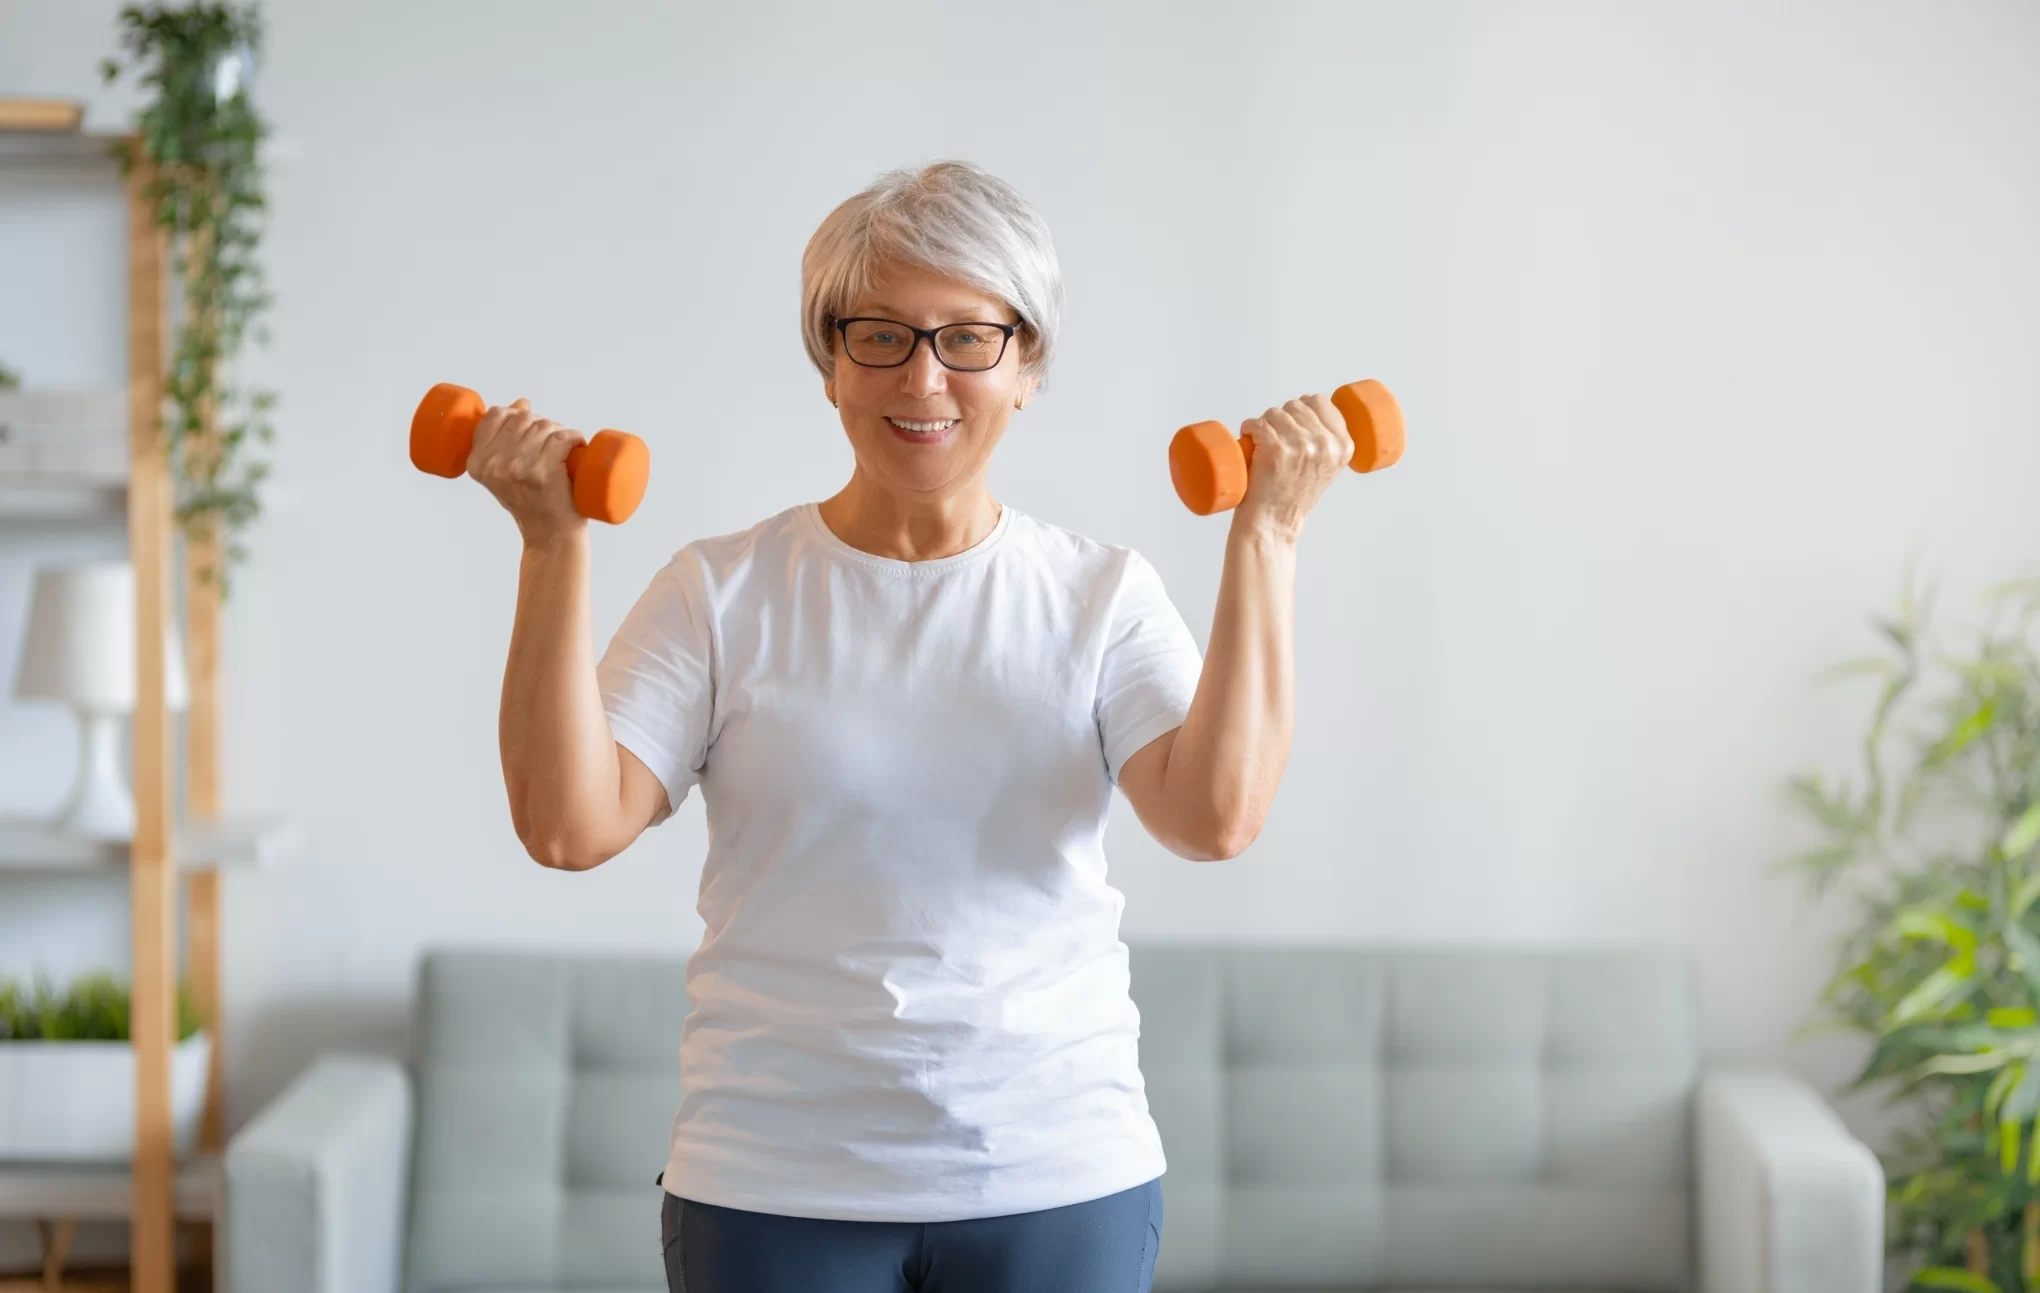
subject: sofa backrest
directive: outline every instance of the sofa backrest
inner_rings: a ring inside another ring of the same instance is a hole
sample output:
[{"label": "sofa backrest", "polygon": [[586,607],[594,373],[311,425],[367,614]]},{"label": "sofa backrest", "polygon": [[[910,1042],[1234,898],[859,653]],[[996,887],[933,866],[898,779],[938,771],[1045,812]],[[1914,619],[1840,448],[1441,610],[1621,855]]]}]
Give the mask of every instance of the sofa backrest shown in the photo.
[{"label": "sofa backrest", "polygon": [[682,959],[443,952],[429,955],[422,966],[414,1043],[418,1099],[406,1263],[409,1293],[429,1293],[485,1287],[582,1287],[664,1289],[655,1180],[665,1163],[670,1127],[678,1102],[677,1049],[688,1005]]},{"label": "sofa backrest", "polygon": [[1664,952],[1380,950],[1351,946],[1133,945],[1131,988],[1142,1018],[1140,1055],[1151,1110],[1166,1147],[1165,1231],[1155,1289],[1413,1286],[1685,1290],[1691,1270],[1690,1103],[1696,1080],[1697,997],[1690,965]]},{"label": "sofa backrest", "polygon": [[[1423,1286],[1684,1290],[1690,1266],[1689,1106],[1696,1075],[1694,978],[1685,960],[1659,952],[1403,951],[1348,947],[1133,944],[1131,990],[1141,1015],[1140,1061],[1167,1158],[1165,1232],[1155,1289]],[[678,1100],[677,1043],[688,1007],[682,959],[464,952],[434,952],[422,966],[415,1038],[418,1102],[406,1266],[409,1293],[496,1287],[662,1288],[655,1185]]]}]

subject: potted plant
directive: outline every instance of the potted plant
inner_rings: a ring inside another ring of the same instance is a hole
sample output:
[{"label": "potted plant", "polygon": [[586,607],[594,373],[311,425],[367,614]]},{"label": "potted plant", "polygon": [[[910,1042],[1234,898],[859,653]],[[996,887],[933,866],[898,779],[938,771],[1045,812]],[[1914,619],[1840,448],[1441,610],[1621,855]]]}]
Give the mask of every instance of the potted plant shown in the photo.
[{"label": "potted plant", "polygon": [[1890,1244],[1915,1287],[1993,1293],[2040,1289],[2040,909],[2040,657],[2032,633],[2040,607],[2040,579],[2004,587],[1988,600],[1989,615],[1965,650],[1946,654],[1928,643],[1929,605],[1908,591],[1894,617],[1877,619],[1884,654],[1839,666],[1833,675],[1877,678],[1880,685],[1862,745],[1860,776],[1832,781],[1809,775],[1791,782],[1791,795],[1828,837],[1798,862],[1822,890],[1850,887],[1862,917],[1842,948],[1841,969],[1822,998],[1826,1018],[1867,1035],[1873,1046],[1854,1086],[1882,1086],[1914,1116],[1886,1154]]},{"label": "potted plant", "polygon": [[[252,456],[256,444],[274,439],[267,416],[275,397],[226,380],[245,336],[268,340],[257,319],[270,302],[257,252],[267,209],[260,145],[271,131],[250,96],[262,28],[255,4],[127,4],[120,12],[122,46],[142,84],[155,93],[139,114],[136,135],[114,146],[125,174],[146,165],[145,195],[155,206],[157,224],[166,232],[183,306],[164,383],[168,413],[162,424],[176,491],[176,515],[195,551],[214,555],[198,572],[226,594],[232,567],[247,554],[235,535],[260,514],[259,488],[269,467]],[[109,84],[125,70],[119,60],[107,59],[100,70]]]},{"label": "potted plant", "polygon": [[[109,974],[81,976],[60,993],[43,979],[28,987],[17,981],[0,981],[0,1161],[127,1160],[132,1155],[136,1083],[134,1054],[128,1031],[130,1000],[127,988]],[[174,1152],[181,1157],[192,1149],[204,1103],[209,1043],[188,990],[180,990],[177,1005],[177,1044],[171,1052],[171,1102]]]}]

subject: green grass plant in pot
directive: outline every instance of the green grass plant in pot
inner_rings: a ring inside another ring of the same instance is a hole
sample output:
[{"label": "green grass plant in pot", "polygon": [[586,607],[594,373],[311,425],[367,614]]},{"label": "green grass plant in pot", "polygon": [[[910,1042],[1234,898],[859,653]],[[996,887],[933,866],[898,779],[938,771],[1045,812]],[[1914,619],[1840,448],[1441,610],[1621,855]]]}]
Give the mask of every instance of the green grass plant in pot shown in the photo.
[{"label": "green grass plant in pot", "polygon": [[[60,991],[41,978],[32,984],[0,979],[0,1161],[122,1161],[131,1155],[135,1100],[134,1054],[129,1035],[130,995],[127,986],[105,973],[82,976]],[[177,1043],[171,1054],[173,1144],[180,1155],[190,1151],[203,1107],[209,1045],[190,991],[182,989],[177,1000]]]},{"label": "green grass plant in pot", "polygon": [[2040,948],[2040,656],[2034,641],[2040,579],[2001,587],[1986,600],[1986,619],[1959,651],[1938,650],[1929,640],[1930,602],[1908,591],[1894,616],[1876,618],[1882,653],[1838,666],[1830,676],[1874,679],[1879,684],[1855,775],[1830,780],[1814,774],[1793,780],[1790,794],[1827,838],[1796,862],[1825,894],[1846,889],[1862,917],[1843,945],[1840,971],[1822,997],[1824,1018],[1868,1036],[1871,1052],[1854,1086],[1883,1088],[1910,1115],[1886,1152],[1890,1245],[1915,1287],[1993,1293],[2040,1289]]}]

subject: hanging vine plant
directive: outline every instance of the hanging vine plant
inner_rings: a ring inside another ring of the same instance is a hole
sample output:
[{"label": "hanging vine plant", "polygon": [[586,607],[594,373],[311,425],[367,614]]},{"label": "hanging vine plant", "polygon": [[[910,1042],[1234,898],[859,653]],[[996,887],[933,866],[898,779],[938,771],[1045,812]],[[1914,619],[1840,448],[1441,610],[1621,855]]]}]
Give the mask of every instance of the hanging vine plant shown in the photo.
[{"label": "hanging vine plant", "polygon": [[114,145],[125,176],[147,163],[145,195],[167,237],[182,304],[165,382],[163,429],[174,487],[177,520],[196,551],[214,554],[198,571],[225,594],[232,568],[248,555],[238,534],[261,513],[259,489],[269,466],[254,457],[257,445],[272,442],[273,393],[233,385],[227,376],[248,335],[265,344],[269,334],[256,320],[271,301],[256,254],[267,209],[259,147],[270,131],[249,96],[261,32],[255,4],[126,5],[120,12],[120,44],[126,60],[106,59],[100,67],[106,83],[131,70],[155,95],[140,114],[134,138]]}]

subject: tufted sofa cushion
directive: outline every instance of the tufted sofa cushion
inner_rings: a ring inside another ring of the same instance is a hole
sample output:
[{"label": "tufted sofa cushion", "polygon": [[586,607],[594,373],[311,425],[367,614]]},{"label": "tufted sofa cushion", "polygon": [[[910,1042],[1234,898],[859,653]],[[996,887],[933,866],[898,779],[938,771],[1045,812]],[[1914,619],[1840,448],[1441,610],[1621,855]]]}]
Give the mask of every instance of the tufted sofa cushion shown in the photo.
[{"label": "tufted sofa cushion", "polygon": [[483,1288],[664,1289],[658,1242],[658,1188],[678,1095],[677,1046],[688,1004],[682,960],[453,952],[429,955],[422,968],[415,1043],[418,1111],[405,1285],[413,1293],[438,1293]]},{"label": "tufted sofa cushion", "polygon": [[1523,1289],[1685,1290],[1691,1268],[1690,1111],[1697,1075],[1697,993],[1692,969],[1664,952],[1388,951],[1348,947],[1134,946],[1131,990],[1142,1014],[1141,1065],[1168,1157],[1166,1234],[1156,1274],[1156,1290],[1445,1287]]}]

